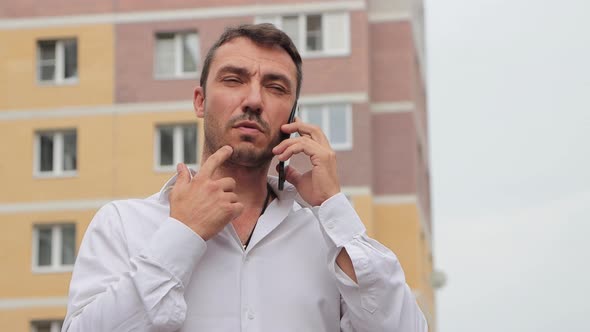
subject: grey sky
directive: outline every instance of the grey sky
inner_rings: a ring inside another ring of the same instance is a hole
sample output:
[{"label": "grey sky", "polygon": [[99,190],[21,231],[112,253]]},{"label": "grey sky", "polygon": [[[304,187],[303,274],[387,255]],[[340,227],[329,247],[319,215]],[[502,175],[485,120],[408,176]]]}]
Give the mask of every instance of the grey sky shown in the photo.
[{"label": "grey sky", "polygon": [[590,327],[590,144],[590,0],[545,1],[523,0],[426,0],[431,158],[434,210],[435,265],[447,274],[448,284],[437,293],[439,332],[486,331],[518,332],[579,331]]}]

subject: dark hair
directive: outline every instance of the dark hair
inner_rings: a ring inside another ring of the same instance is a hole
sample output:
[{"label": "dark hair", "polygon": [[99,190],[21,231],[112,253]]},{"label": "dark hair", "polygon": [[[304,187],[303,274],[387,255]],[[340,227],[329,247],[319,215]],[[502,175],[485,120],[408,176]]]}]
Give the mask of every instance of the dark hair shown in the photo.
[{"label": "dark hair", "polygon": [[302,61],[299,52],[288,35],[270,23],[263,23],[261,24],[246,24],[235,27],[228,27],[216,42],[209,50],[205,58],[200,79],[200,85],[205,93],[205,87],[209,72],[209,70],[217,49],[224,44],[236,38],[241,37],[247,38],[259,46],[270,47],[279,46],[287,52],[295,64],[297,77],[296,98],[299,98],[302,80]]}]

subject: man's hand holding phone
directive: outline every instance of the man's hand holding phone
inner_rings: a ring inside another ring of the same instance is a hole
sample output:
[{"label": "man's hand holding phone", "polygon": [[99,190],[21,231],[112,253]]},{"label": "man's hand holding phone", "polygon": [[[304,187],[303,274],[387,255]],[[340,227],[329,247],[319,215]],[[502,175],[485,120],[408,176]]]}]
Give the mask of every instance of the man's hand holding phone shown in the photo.
[{"label": "man's hand holding phone", "polygon": [[336,154],[331,147],[326,136],[319,127],[305,123],[296,118],[294,122],[280,126],[283,133],[290,134],[297,132],[300,136],[288,138],[283,141],[272,150],[274,154],[278,157],[279,161],[284,161],[296,154],[303,153],[309,157],[312,165],[312,169],[302,174],[292,167],[287,167],[285,171],[286,180],[293,184],[297,189],[301,197],[308,203],[313,206],[319,206],[326,200],[340,192],[340,187],[337,170]]}]

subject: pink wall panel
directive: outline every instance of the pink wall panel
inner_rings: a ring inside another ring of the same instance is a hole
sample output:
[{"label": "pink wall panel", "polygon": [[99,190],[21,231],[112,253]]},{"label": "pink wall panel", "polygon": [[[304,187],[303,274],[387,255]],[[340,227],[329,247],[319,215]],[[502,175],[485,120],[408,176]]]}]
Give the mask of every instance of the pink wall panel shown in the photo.
[{"label": "pink wall panel", "polygon": [[351,32],[351,52],[350,56],[340,57],[333,57],[310,59],[305,59],[304,64],[304,81],[302,93],[307,94],[330,93],[355,92],[368,92],[369,86],[369,47],[368,26],[366,13],[362,11],[351,12],[350,20]]},{"label": "pink wall panel", "polygon": [[371,100],[374,102],[381,102],[404,101],[413,100],[414,94],[413,90],[415,77],[414,76],[415,58],[412,37],[411,22],[396,22],[374,23],[370,24],[370,41],[371,53],[370,64],[371,86]]},{"label": "pink wall panel", "polygon": [[16,0],[2,0],[0,3],[0,17],[9,18],[47,16],[59,16],[79,14],[92,14],[112,12],[115,8],[114,1],[94,0]]},{"label": "pink wall panel", "polygon": [[[291,0],[258,0],[254,1],[242,0],[168,0],[164,1],[160,0],[121,0],[117,2],[119,11],[135,11],[158,10],[170,10],[186,8],[218,7],[227,6],[263,5],[298,3],[302,3],[317,2],[317,0],[299,0],[295,1]],[[322,0],[322,2],[339,1],[337,0]]]},{"label": "pink wall panel", "polygon": [[[234,25],[254,22],[254,17],[241,17],[235,18],[204,20],[147,23],[127,24],[116,25],[116,102],[142,102],[186,99],[198,83],[195,79],[169,80],[158,80],[154,78],[153,70],[154,62],[154,37],[156,32],[165,31],[197,30],[201,39],[201,60],[205,56],[208,49],[222,32],[227,25]],[[351,38],[351,52],[350,56],[304,59],[303,67],[304,75],[302,94],[321,94],[355,92],[368,92],[369,80],[368,31],[365,12],[358,12],[352,13],[351,18],[352,33]]]},{"label": "pink wall panel", "polygon": [[[22,17],[55,16],[91,14],[117,12],[137,12],[159,10],[173,10],[212,7],[256,5],[288,4],[295,2],[292,0],[258,0],[254,2],[246,0],[137,0],[20,0],[4,0],[0,2],[0,17],[6,17],[13,18]],[[297,0],[296,3],[301,3],[318,2],[313,0]],[[337,0],[322,0],[322,2],[339,1]]]},{"label": "pink wall panel", "polygon": [[378,195],[395,194],[411,194],[416,193],[416,149],[416,139],[414,119],[413,113],[381,113],[372,116],[373,169],[373,187],[374,193]]},{"label": "pink wall panel", "polygon": [[154,78],[154,47],[155,33],[163,31],[172,31],[195,30],[199,33],[201,49],[201,60],[205,57],[207,51],[227,25],[235,25],[243,23],[249,23],[253,21],[252,17],[209,20],[164,22],[116,25],[116,101],[124,103],[131,102],[143,102],[181,100],[191,99],[194,88],[199,85],[197,78],[182,79],[169,79],[163,80]]}]

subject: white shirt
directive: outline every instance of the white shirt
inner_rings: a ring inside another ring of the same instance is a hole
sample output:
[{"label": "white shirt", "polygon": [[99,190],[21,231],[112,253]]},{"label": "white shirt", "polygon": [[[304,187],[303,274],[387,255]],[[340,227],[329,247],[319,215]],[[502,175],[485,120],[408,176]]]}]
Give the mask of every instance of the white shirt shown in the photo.
[{"label": "white shirt", "polygon": [[[75,265],[70,286],[68,309],[62,331],[105,331],[292,332],[354,331],[427,332],[427,324],[405,279],[400,263],[391,251],[366,235],[365,229],[357,214],[343,194],[334,195],[319,207],[309,208],[298,196],[294,187],[286,182],[284,191],[277,191],[277,178],[269,176],[269,182],[278,196],[259,219],[245,251],[231,223],[210,240],[205,241],[184,224],[169,216],[168,188],[176,181],[173,177],[160,192],[145,199],[115,201],[104,206],[97,212],[84,236]],[[358,285],[339,269],[335,260],[342,247],[346,248],[355,268]]]}]

